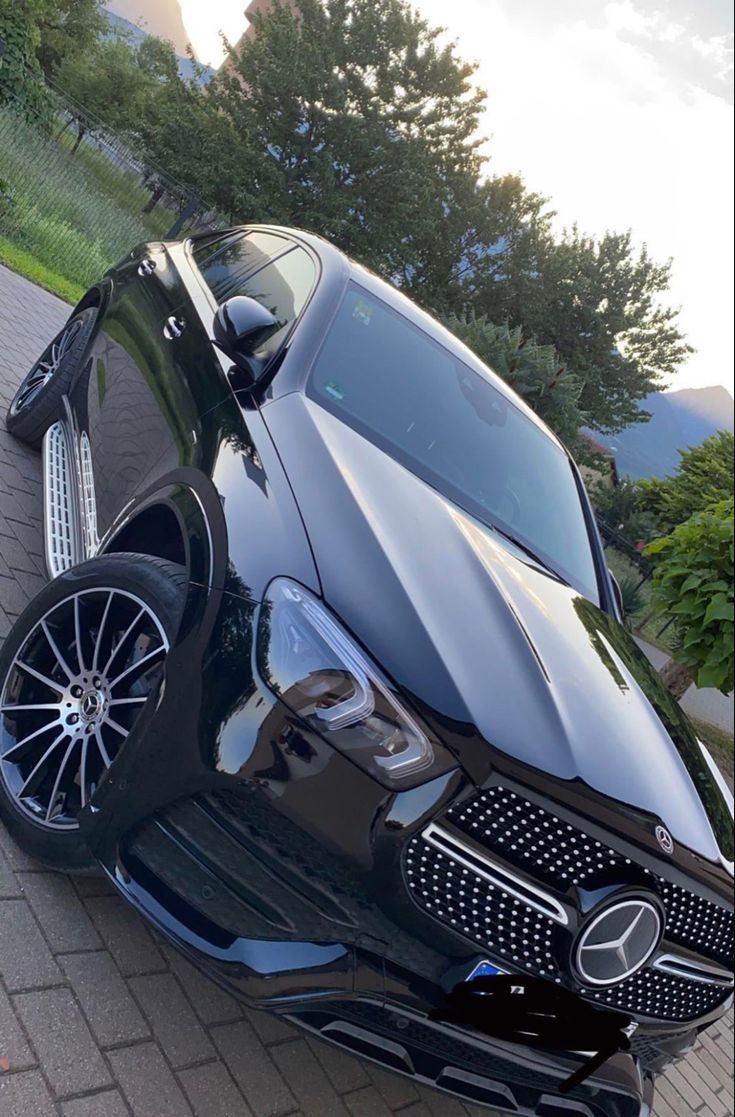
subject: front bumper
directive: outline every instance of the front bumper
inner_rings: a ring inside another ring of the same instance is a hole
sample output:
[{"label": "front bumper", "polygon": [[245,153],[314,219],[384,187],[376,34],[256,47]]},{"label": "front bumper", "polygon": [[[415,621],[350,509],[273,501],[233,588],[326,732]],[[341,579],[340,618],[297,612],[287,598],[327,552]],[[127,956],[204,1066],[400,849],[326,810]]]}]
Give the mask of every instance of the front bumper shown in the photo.
[{"label": "front bumper", "polygon": [[632,1054],[618,1054],[569,1096],[559,1099],[558,1087],[585,1059],[533,1050],[427,1019],[462,973],[466,975],[488,952],[416,905],[404,878],[404,851],[426,824],[474,789],[459,770],[412,791],[395,794],[384,789],[313,734],[306,733],[279,703],[260,691],[247,669],[258,606],[234,593],[209,593],[192,585],[182,630],[168,658],[165,687],[123,749],[83,818],[86,840],[117,889],[213,979],[254,1007],[271,1009],[327,1040],[466,1100],[524,1114],[640,1117],[650,1111],[654,1073],[691,1046],[697,1029],[725,1011],[726,1005],[689,1025],[640,1024]]}]

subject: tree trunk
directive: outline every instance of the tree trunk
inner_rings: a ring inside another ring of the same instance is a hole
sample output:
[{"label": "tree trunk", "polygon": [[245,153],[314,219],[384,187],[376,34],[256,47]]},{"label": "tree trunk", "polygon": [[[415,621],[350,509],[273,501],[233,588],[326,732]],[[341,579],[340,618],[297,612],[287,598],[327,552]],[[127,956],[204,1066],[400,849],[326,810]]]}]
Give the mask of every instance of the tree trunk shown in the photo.
[{"label": "tree trunk", "polygon": [[670,659],[663,667],[660,672],[662,680],[672,694],[677,700],[681,699],[695,679],[695,672],[693,668],[678,663],[674,659]]}]

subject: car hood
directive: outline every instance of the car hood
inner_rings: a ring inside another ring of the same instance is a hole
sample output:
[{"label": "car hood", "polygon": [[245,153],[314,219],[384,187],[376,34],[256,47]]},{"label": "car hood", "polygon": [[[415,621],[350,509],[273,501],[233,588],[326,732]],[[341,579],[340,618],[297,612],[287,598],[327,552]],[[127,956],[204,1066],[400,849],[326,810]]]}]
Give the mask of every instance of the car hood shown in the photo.
[{"label": "car hood", "polygon": [[326,601],[416,705],[442,723],[465,728],[451,737],[464,768],[477,780],[488,774],[488,746],[559,779],[582,781],[593,790],[661,819],[678,842],[711,861],[721,861],[731,829],[726,805],[685,718],[625,628],[576,591],[546,573],[529,558],[302,394],[294,393],[269,403],[263,410],[305,522]]}]

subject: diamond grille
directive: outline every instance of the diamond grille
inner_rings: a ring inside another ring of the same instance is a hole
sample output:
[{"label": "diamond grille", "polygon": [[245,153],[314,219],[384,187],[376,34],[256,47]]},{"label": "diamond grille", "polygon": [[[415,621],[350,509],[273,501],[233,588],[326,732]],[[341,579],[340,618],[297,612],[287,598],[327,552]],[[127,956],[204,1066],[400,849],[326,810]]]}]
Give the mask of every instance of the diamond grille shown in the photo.
[{"label": "diamond grille", "polygon": [[[633,883],[637,877],[661,897],[667,916],[666,939],[724,965],[731,966],[733,942],[733,913],[659,876],[505,787],[493,787],[464,803],[453,806],[446,814],[447,821],[503,860],[560,892],[575,884],[591,888],[624,880],[626,866]],[[416,835],[409,843],[406,856],[406,870],[409,889],[418,903],[438,919],[519,968],[559,982],[563,979],[554,937],[559,932],[552,920],[460,865]],[[712,1010],[728,996],[727,989],[646,968],[619,985],[605,990],[582,989],[586,997],[622,1010],[661,1019],[684,1021],[697,1018]]]}]

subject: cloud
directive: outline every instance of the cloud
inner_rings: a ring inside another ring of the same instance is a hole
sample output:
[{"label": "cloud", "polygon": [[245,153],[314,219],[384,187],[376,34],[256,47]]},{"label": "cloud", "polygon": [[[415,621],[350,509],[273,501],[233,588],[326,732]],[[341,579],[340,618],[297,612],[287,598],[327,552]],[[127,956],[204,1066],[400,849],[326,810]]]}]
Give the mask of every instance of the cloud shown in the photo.
[{"label": "cloud", "polygon": [[457,0],[448,10],[443,0],[418,0],[418,5],[430,22],[450,26],[464,56],[479,60],[478,82],[489,92],[485,125],[492,172],[520,172],[530,188],[549,196],[561,225],[577,221],[584,230],[598,235],[608,229],[631,229],[638,243],[646,242],[656,258],[674,258],[671,302],[683,306],[682,323],[697,351],[677,380],[676,387],[723,383],[732,385],[733,351],[730,327],[733,294],[732,271],[732,108],[688,60],[685,66],[671,51],[683,40],[687,59],[697,54],[713,74],[724,58],[713,40],[719,27],[711,11],[700,39],[708,48],[693,47],[688,15],[674,4],[618,2],[601,5],[560,0],[551,5],[523,0]]}]

